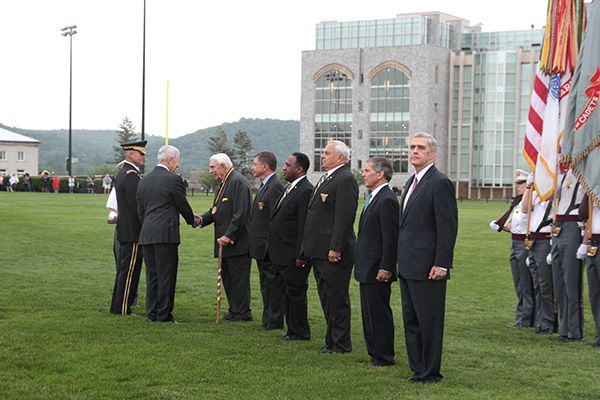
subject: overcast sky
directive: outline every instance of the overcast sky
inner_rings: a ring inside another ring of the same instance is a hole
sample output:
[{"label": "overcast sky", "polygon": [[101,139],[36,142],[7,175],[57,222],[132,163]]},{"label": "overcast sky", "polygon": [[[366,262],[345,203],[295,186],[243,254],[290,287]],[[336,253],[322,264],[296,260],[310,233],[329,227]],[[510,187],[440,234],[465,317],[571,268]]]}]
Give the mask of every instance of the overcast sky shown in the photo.
[{"label": "overcast sky", "polygon": [[[146,25],[146,73],[145,130],[147,134],[165,136],[167,122],[167,79],[169,83],[168,123],[169,137],[176,137],[208,127],[245,118],[300,119],[300,101],[301,51],[315,49],[315,25],[323,21],[350,21],[393,18],[400,13],[440,11],[469,20],[472,26],[482,22],[484,32],[537,28],[545,24],[547,0],[507,0],[493,4],[478,0],[461,0],[454,2],[443,0],[400,1],[380,0],[356,1],[305,0],[301,1],[241,0],[218,1],[196,0],[147,0]],[[116,129],[126,115],[132,120],[137,131],[141,131],[143,0],[0,0],[0,123],[24,129],[67,129],[69,121],[69,38],[61,35],[60,28],[77,24],[77,34],[73,36],[73,94],[72,129]]]}]

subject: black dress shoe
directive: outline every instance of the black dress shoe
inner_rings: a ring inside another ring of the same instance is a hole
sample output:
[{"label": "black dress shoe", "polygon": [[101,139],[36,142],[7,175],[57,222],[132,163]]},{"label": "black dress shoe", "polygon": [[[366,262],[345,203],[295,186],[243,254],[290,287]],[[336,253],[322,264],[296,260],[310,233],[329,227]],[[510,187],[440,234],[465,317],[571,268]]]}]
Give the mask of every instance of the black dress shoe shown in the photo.
[{"label": "black dress shoe", "polygon": [[583,338],[568,338],[567,337],[566,342],[575,342],[575,343],[579,342],[583,342],[586,340]]},{"label": "black dress shoe", "polygon": [[146,321],[149,322],[156,322],[156,320],[155,319],[147,318]]},{"label": "black dress shoe", "polygon": [[328,353],[326,354],[339,354],[350,353],[351,351],[332,350],[330,350],[326,352]]},{"label": "black dress shoe", "polygon": [[590,345],[587,347],[594,348],[600,348],[600,343],[594,343]]},{"label": "black dress shoe", "polygon": [[328,346],[326,345],[321,347],[320,346],[320,350],[324,350],[329,351],[332,349]]},{"label": "black dress shoe", "polygon": [[395,363],[394,361],[390,362],[387,362],[375,359],[371,359],[369,363],[369,365],[375,366],[378,367],[385,367],[394,365]]},{"label": "black dress shoe", "polygon": [[229,313],[226,314],[220,317],[220,320],[227,320],[227,321],[232,319],[234,316],[233,314]]},{"label": "black dress shoe", "polygon": [[309,341],[310,339],[311,338],[307,338],[294,334],[292,335],[290,335],[287,340],[290,341]]},{"label": "black dress shoe", "polygon": [[568,338],[564,336],[560,336],[553,338],[548,339],[551,341],[563,342],[567,342]]}]

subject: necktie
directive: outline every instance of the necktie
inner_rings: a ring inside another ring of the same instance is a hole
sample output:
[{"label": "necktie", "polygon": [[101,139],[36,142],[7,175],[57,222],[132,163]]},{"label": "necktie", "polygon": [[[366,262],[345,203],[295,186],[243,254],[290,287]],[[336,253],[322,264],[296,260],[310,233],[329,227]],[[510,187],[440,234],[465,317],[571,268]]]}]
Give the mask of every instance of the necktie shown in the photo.
[{"label": "necktie", "polygon": [[367,208],[372,198],[372,193],[370,193],[367,198],[363,211]]},{"label": "necktie", "polygon": [[281,198],[278,203],[277,206],[278,207],[280,206],[283,200],[287,195],[291,189],[291,183],[288,183],[282,197]]},{"label": "necktie", "polygon": [[264,186],[264,183],[261,182],[261,183],[258,190],[257,194],[260,193],[260,192]]},{"label": "necktie", "polygon": [[418,183],[418,179],[416,175],[415,176],[414,182],[411,189],[411,190],[407,196],[406,198],[403,207],[403,211],[408,201],[415,189]]},{"label": "necktie", "polygon": [[323,175],[322,175],[314,189],[313,193],[313,197],[315,196],[320,186],[325,180],[327,177],[327,173]]}]

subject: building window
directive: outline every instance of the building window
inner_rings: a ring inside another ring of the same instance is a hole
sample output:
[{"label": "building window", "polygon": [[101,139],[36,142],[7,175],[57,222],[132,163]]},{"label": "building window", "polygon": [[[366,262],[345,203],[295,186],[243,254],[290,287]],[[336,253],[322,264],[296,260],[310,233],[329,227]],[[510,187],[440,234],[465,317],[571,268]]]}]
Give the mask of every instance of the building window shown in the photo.
[{"label": "building window", "polygon": [[17,152],[17,161],[25,161],[25,153],[20,151],[21,152]]},{"label": "building window", "polygon": [[338,69],[331,69],[319,77],[316,82],[315,104],[314,161],[313,163],[315,171],[321,171],[321,158],[324,149],[330,140],[338,140],[344,142],[350,149],[352,134],[352,111],[353,81],[347,74]]},{"label": "building window", "polygon": [[374,76],[371,81],[370,137],[369,152],[370,157],[386,157],[391,161],[394,171],[402,173],[408,172],[410,101],[410,78],[402,70],[391,66],[383,69]]},{"label": "building window", "polygon": [[0,161],[7,161],[6,154],[6,152],[4,151],[0,151]]}]

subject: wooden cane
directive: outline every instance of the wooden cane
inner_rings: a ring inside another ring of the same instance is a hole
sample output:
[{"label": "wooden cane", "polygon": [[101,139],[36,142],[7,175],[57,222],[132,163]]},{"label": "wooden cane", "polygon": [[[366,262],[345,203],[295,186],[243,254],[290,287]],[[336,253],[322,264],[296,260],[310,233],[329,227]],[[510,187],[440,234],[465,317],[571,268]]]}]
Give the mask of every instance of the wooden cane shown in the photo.
[{"label": "wooden cane", "polygon": [[218,262],[218,267],[217,288],[217,297],[216,318],[216,323],[219,324],[220,318],[220,314],[221,292],[221,285],[222,263],[222,245],[219,245]]}]

